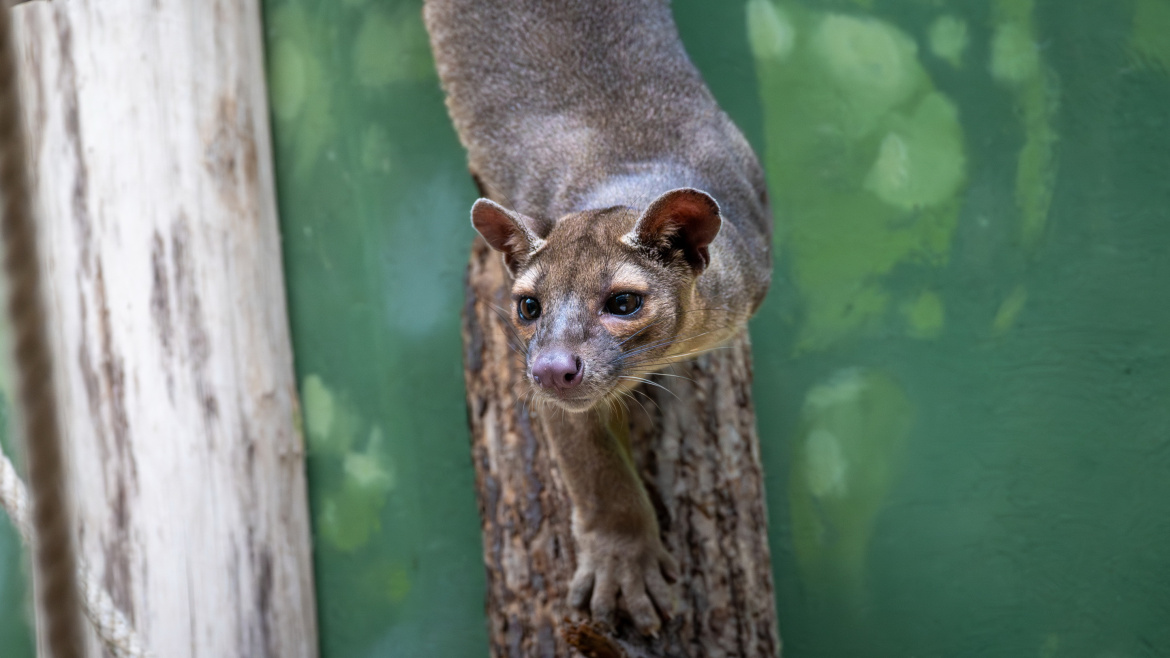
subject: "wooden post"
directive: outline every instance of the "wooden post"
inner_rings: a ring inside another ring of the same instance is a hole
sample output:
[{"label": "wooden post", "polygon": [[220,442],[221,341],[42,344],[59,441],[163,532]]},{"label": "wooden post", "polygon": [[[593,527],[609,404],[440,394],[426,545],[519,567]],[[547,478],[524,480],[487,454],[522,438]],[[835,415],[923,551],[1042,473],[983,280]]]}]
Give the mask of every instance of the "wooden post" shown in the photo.
[{"label": "wooden post", "polygon": [[[61,406],[65,413],[80,551],[155,655],[170,657],[315,656],[317,644],[305,482],[275,208],[259,11],[256,0],[210,0],[66,2],[26,4],[15,11],[37,199],[45,224],[42,256],[50,269],[49,289]],[[101,655],[91,636],[89,655]]]},{"label": "wooden post", "polygon": [[643,638],[624,621],[614,632],[590,624],[568,623],[567,590],[575,565],[567,495],[548,450],[538,418],[524,402],[528,388],[518,356],[509,343],[510,329],[496,309],[510,307],[509,282],[500,257],[477,238],[469,267],[464,332],[468,401],[488,579],[488,610],[493,657],[564,657],[584,655],[600,658],[642,657],[747,658],[777,656],[780,644],[775,615],[762,476],[751,393],[751,358],[747,336],[671,372],[690,379],[664,378],[670,393],[652,388],[631,411],[631,437],[640,471],[656,504],[667,547],[679,561],[683,575],[679,587],[683,609],[656,639]]}]

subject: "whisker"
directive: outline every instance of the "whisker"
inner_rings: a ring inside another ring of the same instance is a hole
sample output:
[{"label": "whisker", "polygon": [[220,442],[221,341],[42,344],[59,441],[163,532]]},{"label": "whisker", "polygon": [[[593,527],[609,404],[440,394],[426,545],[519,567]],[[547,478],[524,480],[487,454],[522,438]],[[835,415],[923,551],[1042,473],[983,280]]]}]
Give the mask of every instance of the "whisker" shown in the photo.
[{"label": "whisker", "polygon": [[660,415],[662,414],[662,411],[655,400],[650,396],[638,389],[634,389],[626,395],[641,407],[648,418],[652,418],[652,417],[641,402],[632,394],[636,393],[640,393],[657,407]]},{"label": "whisker", "polygon": [[681,402],[681,399],[672,391],[663,385],[644,378],[625,375],[623,375],[618,378],[638,381],[662,389],[673,396]]},{"label": "whisker", "polygon": [[[650,323],[627,338],[617,345],[620,347],[631,340],[636,337],[644,331],[664,321],[669,318],[664,317]],[[683,315],[694,312],[714,312],[719,311],[731,313],[731,309],[723,308],[706,308],[704,309],[690,309],[682,312],[681,314]]]},{"label": "whisker", "polygon": [[646,392],[640,389],[634,389],[634,393],[639,394],[655,406],[658,411],[658,413],[661,417],[665,413],[655,398]]},{"label": "whisker", "polygon": [[629,414],[629,410],[627,406],[620,396],[609,394],[607,394],[606,399],[608,399],[614,414],[619,416],[624,411],[627,417]]},{"label": "whisker", "polygon": [[689,341],[714,332],[712,331],[708,331],[684,338],[666,340],[623,353],[621,358],[625,358],[649,351],[658,347],[671,345]]},{"label": "whisker", "polygon": [[531,390],[526,390],[517,395],[514,401],[514,408],[518,411],[522,409],[528,408],[528,398],[531,393]]},{"label": "whisker", "polygon": [[509,339],[507,341],[507,345],[509,349],[515,356],[519,357],[521,363],[526,363],[528,356],[528,352],[522,344],[518,344]]},{"label": "whisker", "polygon": [[649,376],[661,376],[682,379],[693,382],[695,381],[691,378],[683,375],[672,374],[660,372],[652,371],[634,371],[634,374],[643,374]]},{"label": "whisker", "polygon": [[525,393],[520,396],[519,400],[525,404],[525,407],[531,410],[531,406],[534,401],[535,403],[535,389],[530,387]]},{"label": "whisker", "polygon": [[505,335],[506,342],[510,350],[522,356],[527,357],[528,353],[527,347],[524,344],[518,337],[514,338]]},{"label": "whisker", "polygon": [[636,337],[644,331],[667,319],[666,316],[648,324],[644,327],[622,341],[618,345],[619,348],[631,340]]},{"label": "whisker", "polygon": [[511,323],[510,316],[505,310],[493,304],[488,306],[499,316],[504,326],[515,340],[519,348],[518,351],[528,358],[528,350],[522,338]]},{"label": "whisker", "polygon": [[636,368],[645,367],[663,367],[676,364],[689,357],[695,356],[718,350],[731,349],[731,346],[717,346],[673,356],[663,360],[634,362],[630,365]]}]

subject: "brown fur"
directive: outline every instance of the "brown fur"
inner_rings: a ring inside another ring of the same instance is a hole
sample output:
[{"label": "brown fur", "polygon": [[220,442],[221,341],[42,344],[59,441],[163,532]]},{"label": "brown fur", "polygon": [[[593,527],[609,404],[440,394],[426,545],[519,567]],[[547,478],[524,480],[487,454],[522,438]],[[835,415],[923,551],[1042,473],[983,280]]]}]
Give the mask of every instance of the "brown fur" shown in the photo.
[{"label": "brown fur", "polygon": [[[612,402],[665,364],[711,348],[741,329],[762,300],[770,279],[771,220],[760,166],[743,136],[718,106],[682,48],[667,3],[661,0],[427,0],[424,13],[449,109],[478,185],[494,203],[482,199],[473,209],[473,223],[493,247],[501,251],[514,278],[513,304],[528,296],[540,301],[540,317],[527,322],[512,308],[512,321],[530,361],[548,349],[570,350],[584,366],[580,385],[566,392],[537,391],[544,400],[572,413],[543,413],[552,447],[572,500],[578,567],[569,598],[605,621],[620,603],[643,632],[654,633],[672,605],[668,580],[677,568],[660,543],[654,511],[615,427],[626,421],[621,410],[592,413],[602,402]],[[605,312],[606,299],[623,292],[642,295],[642,308],[626,317]]]}]

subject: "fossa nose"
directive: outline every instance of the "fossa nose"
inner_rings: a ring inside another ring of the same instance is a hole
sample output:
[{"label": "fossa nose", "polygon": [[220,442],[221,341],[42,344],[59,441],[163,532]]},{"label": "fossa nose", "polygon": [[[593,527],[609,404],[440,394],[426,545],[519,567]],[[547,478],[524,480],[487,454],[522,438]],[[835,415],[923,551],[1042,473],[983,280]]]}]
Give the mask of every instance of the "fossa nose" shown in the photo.
[{"label": "fossa nose", "polygon": [[562,393],[574,388],[583,380],[583,365],[580,358],[564,349],[551,349],[538,356],[532,364],[532,375],[538,385],[545,389]]}]

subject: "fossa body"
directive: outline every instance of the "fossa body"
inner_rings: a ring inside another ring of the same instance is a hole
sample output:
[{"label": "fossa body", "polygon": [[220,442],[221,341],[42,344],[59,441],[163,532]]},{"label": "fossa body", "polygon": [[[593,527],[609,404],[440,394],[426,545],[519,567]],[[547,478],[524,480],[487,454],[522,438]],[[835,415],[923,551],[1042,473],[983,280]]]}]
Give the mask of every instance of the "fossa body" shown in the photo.
[{"label": "fossa body", "polygon": [[763,299],[770,280],[771,219],[761,166],[741,133],[719,107],[683,49],[666,0],[426,0],[424,13],[448,107],[483,198],[472,207],[472,224],[503,257],[513,278],[510,320],[524,345],[526,374],[534,388],[552,450],[570,496],[578,565],[570,589],[570,601],[604,621],[623,608],[643,633],[654,633],[674,605],[670,584],[678,568],[661,543],[655,513],[624,443],[608,430],[612,405],[654,371],[718,345],[741,329]]}]

